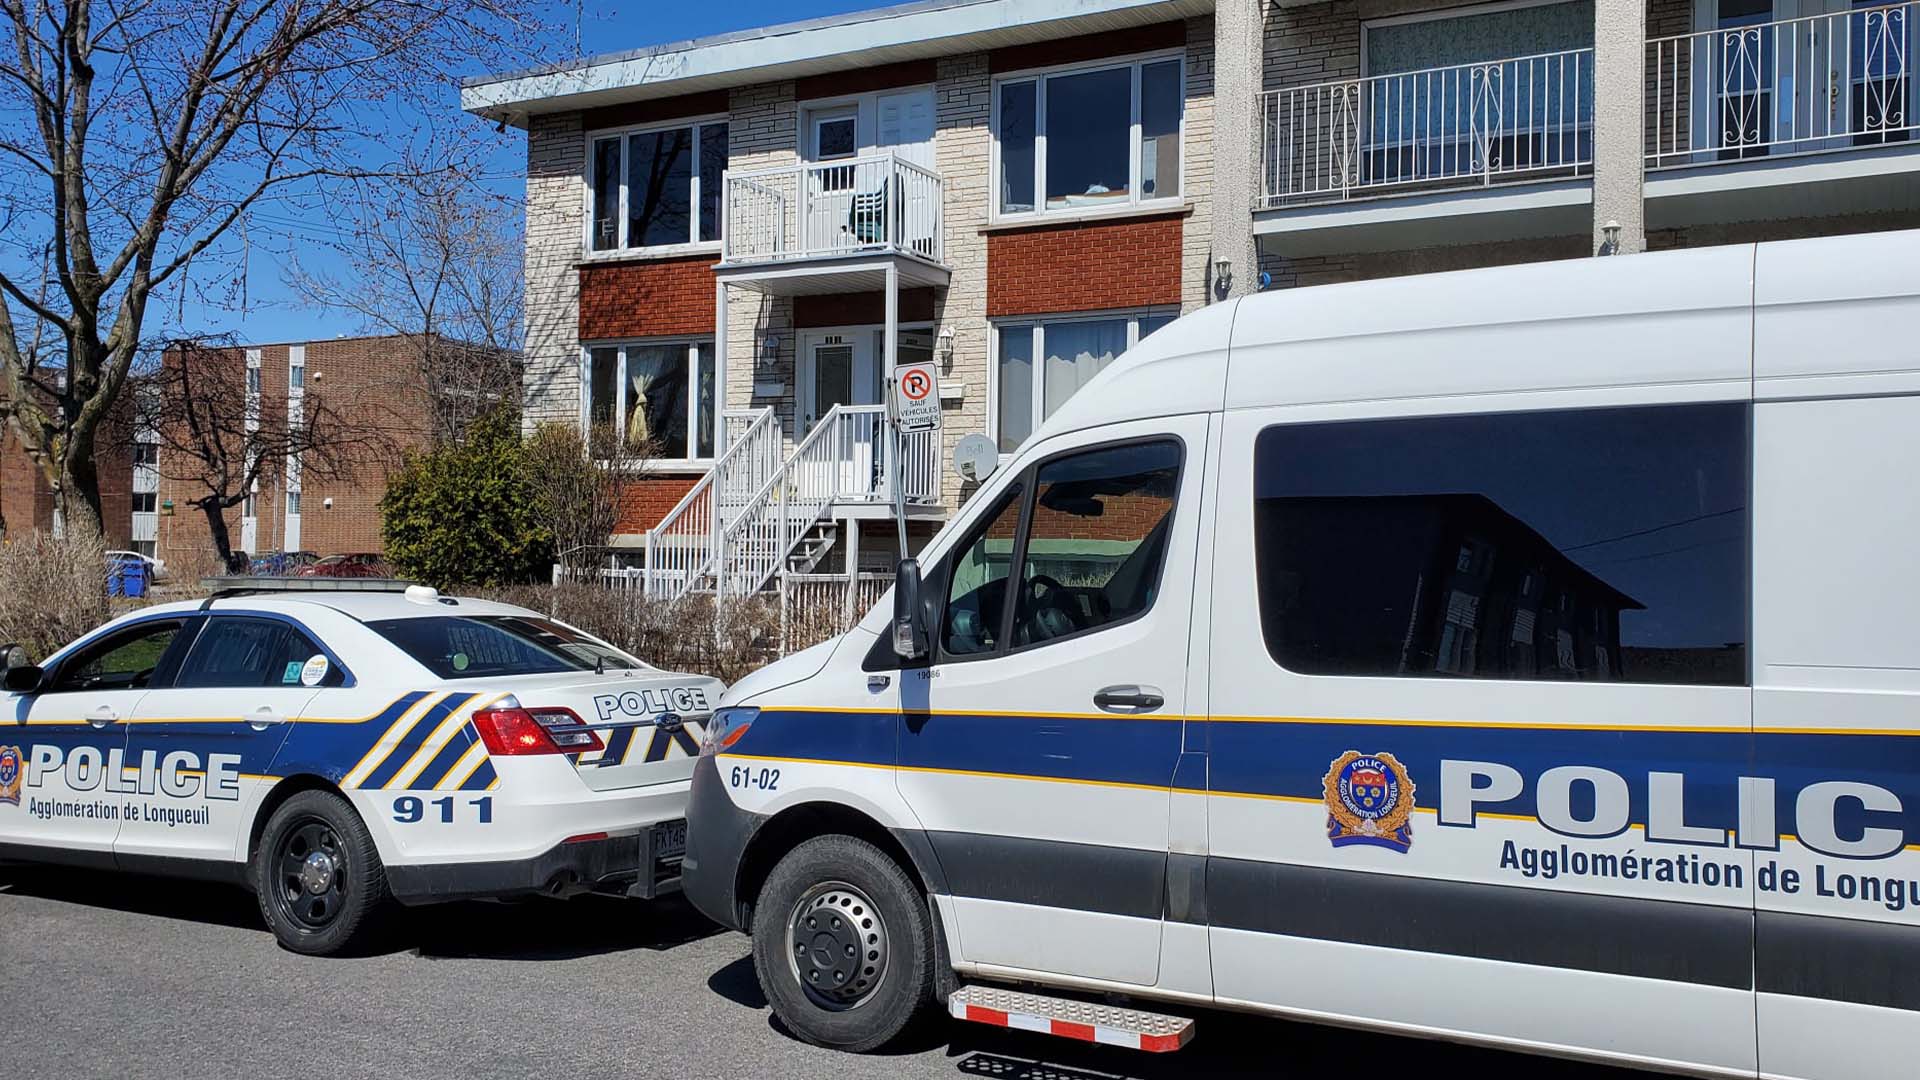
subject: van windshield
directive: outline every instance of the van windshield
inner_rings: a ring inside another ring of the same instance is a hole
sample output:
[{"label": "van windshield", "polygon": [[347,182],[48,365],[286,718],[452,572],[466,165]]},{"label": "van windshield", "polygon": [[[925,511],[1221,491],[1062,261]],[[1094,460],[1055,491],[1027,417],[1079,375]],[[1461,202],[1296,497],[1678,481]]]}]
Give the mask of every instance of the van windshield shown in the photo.
[{"label": "van windshield", "polygon": [[533,616],[505,615],[415,617],[372,621],[367,625],[442,679],[459,679],[581,671],[645,668],[645,663],[601,641],[551,621]]}]

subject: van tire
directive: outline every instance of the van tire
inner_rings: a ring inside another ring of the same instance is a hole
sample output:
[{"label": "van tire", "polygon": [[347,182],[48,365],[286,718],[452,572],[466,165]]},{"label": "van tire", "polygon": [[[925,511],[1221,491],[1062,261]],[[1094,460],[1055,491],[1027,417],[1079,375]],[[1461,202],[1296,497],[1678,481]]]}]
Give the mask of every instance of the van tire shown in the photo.
[{"label": "van tire", "polygon": [[[806,840],[783,857],[766,880],[756,902],[752,930],[754,963],[759,983],[776,1016],[801,1040],[824,1047],[860,1053],[880,1048],[904,1033],[934,998],[935,954],[931,920],[922,890],[892,858],[868,842],[843,834]],[[836,974],[862,979],[869,957],[879,962],[871,988],[833,987]],[[831,966],[849,944],[868,950],[866,957],[855,957],[850,968]],[[800,971],[804,965],[815,985],[804,984]],[[807,918],[819,919],[810,931]],[[845,934],[865,935],[842,941]]]},{"label": "van tire", "polygon": [[[330,957],[366,947],[390,901],[388,882],[371,835],[351,805],[342,796],[322,789],[299,792],[277,807],[263,829],[249,873],[264,921],[284,949],[307,955]],[[298,868],[316,851],[321,857],[312,876],[302,881]]]}]

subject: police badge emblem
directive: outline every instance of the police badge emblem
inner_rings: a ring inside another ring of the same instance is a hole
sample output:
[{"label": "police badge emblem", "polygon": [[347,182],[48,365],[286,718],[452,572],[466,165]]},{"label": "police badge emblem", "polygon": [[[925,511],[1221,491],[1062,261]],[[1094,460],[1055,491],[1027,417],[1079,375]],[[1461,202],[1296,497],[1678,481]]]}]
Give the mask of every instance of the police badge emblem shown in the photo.
[{"label": "police badge emblem", "polygon": [[1351,749],[1333,761],[1323,783],[1325,801],[1328,809],[1328,838],[1335,848],[1362,843],[1406,852],[1412,843],[1410,816],[1414,808],[1415,787],[1405,767],[1390,753],[1365,754]]},{"label": "police badge emblem", "polygon": [[19,805],[24,769],[23,751],[18,746],[0,746],[0,803]]}]

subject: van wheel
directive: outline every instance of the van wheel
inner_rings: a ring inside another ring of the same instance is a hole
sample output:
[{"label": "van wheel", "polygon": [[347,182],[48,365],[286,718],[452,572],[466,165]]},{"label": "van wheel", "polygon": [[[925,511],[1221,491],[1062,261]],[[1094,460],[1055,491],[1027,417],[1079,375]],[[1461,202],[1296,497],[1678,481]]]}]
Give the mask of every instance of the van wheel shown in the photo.
[{"label": "van wheel", "polygon": [[934,942],[923,895],[902,868],[872,843],[836,834],[807,841],[788,853],[773,869],[757,899],[752,929],[755,966],[760,985],[779,1019],[800,1038],[816,1045],[857,1052],[878,1048],[901,1034],[933,998]]},{"label": "van wheel", "polygon": [[386,905],[389,895],[385,873],[368,830],[345,798],[331,792],[315,790],[297,793],[275,810],[263,832],[251,872],[263,918],[282,946],[293,952],[311,955],[335,955],[366,942],[369,918]]}]

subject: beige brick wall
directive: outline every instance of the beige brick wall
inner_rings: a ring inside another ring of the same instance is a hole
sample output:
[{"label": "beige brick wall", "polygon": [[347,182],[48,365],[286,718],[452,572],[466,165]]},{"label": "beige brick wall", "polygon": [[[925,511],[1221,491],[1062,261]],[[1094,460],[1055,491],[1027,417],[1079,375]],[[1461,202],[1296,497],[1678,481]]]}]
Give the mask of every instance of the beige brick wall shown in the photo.
[{"label": "beige brick wall", "polygon": [[1185,131],[1182,139],[1184,195],[1195,209],[1184,221],[1182,241],[1182,312],[1191,312],[1209,303],[1210,266],[1213,244],[1213,191],[1215,155],[1214,120],[1214,19],[1201,17],[1187,22]]},{"label": "beige brick wall", "polygon": [[1360,13],[1358,0],[1337,0],[1333,2],[1296,7],[1275,7],[1269,10],[1264,38],[1263,59],[1264,70],[1263,89],[1276,90],[1358,75],[1360,68]]},{"label": "beige brick wall", "polygon": [[945,256],[953,275],[943,303],[936,300],[937,333],[947,326],[955,330],[953,360],[941,369],[942,381],[964,385],[965,399],[956,407],[947,407],[943,418],[942,491],[949,506],[958,506],[972,490],[949,466],[954,445],[967,434],[986,431],[988,412],[990,334],[986,318],[987,242],[980,230],[987,222],[990,196],[990,78],[986,54],[972,54],[939,60],[936,93],[935,164],[944,181]]},{"label": "beige brick wall", "polygon": [[524,377],[525,422],[528,427],[547,420],[574,422],[579,417],[580,395],[578,334],[579,288],[577,268],[583,245],[585,143],[579,113],[533,117],[528,134],[525,285],[527,318]]},{"label": "beige brick wall", "polygon": [[[791,299],[767,297],[737,286],[728,290],[727,333],[728,362],[726,400],[729,408],[772,406],[789,440],[796,435],[795,339]],[[795,165],[798,161],[796,105],[792,81],[740,88],[732,92],[729,122],[729,172],[736,173]],[[763,357],[761,343],[771,336],[779,340],[774,357]],[[754,385],[778,384],[780,393],[756,397]]]}]

